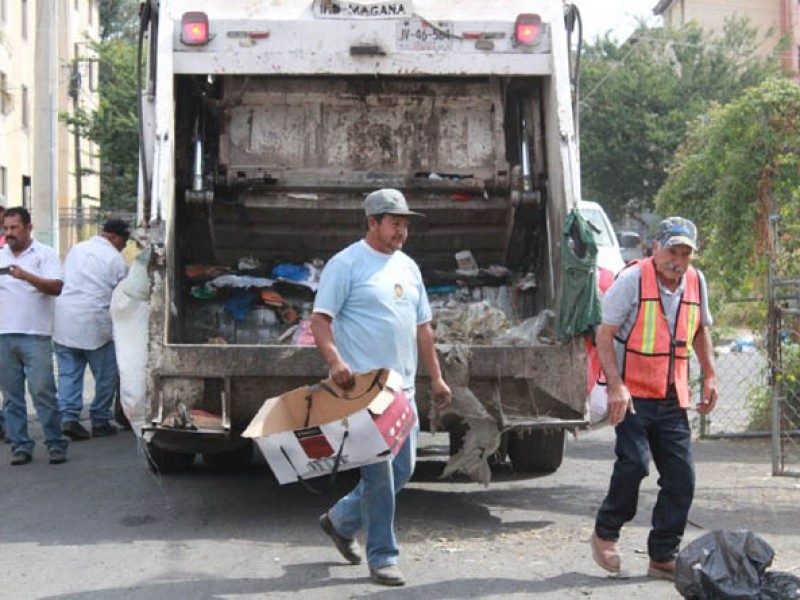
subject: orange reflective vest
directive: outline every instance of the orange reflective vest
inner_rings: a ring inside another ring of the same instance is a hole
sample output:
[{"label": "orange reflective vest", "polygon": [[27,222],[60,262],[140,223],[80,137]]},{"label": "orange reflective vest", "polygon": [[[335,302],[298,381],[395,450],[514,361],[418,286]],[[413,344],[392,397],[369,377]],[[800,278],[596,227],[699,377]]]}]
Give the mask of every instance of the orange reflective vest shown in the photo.
[{"label": "orange reflective vest", "polygon": [[681,408],[690,408],[689,363],[694,338],[700,327],[700,314],[701,294],[699,277],[696,270],[690,266],[684,276],[684,287],[680,300],[674,334],[670,331],[666,314],[661,303],[656,271],[652,258],[640,262],[641,276],[638,312],[634,326],[625,340],[617,339],[626,346],[622,374],[623,381],[633,397],[642,398],[661,399],[666,398],[671,371]]}]

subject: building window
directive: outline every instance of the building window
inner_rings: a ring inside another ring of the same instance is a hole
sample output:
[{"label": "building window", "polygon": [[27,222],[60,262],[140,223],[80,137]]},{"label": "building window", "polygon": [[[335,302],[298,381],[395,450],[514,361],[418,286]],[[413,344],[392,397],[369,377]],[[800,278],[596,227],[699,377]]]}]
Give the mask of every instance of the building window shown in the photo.
[{"label": "building window", "polygon": [[0,115],[4,115],[8,114],[9,104],[8,98],[7,83],[7,77],[4,72],[0,72]]},{"label": "building window", "polygon": [[29,127],[29,105],[28,90],[27,86],[22,86],[21,91],[22,111],[21,109],[22,119],[22,127],[26,129]]},{"label": "building window", "polygon": [[79,9],[79,4],[80,4],[79,0],[74,0],[74,8],[77,12]]},{"label": "building window", "polygon": [[7,6],[6,4],[7,0],[0,0],[0,19],[4,22],[6,22],[7,18]]},{"label": "building window", "polygon": [[22,0],[21,5],[21,35],[23,39],[27,39],[28,35],[28,4],[27,0]]},{"label": "building window", "polygon": [[87,61],[87,73],[89,90],[93,92],[97,91],[97,86],[95,76],[95,64],[94,60]]},{"label": "building window", "polygon": [[22,206],[29,210],[31,209],[31,195],[32,181],[30,176],[24,175],[22,177]]},{"label": "building window", "polygon": [[95,5],[95,1],[93,0],[88,0],[87,4],[88,14],[88,21],[90,25],[93,24],[93,16]]},{"label": "building window", "polygon": [[7,192],[7,168],[4,166],[0,166],[0,202],[5,206],[8,197]]}]

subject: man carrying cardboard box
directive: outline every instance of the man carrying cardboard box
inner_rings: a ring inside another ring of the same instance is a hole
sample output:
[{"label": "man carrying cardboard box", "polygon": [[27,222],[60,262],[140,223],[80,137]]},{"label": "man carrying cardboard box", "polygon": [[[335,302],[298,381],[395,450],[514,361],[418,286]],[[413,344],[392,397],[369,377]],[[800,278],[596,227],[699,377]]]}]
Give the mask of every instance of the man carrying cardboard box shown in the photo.
[{"label": "man carrying cardboard box", "polygon": [[[316,343],[328,364],[331,376],[336,384],[347,390],[354,386],[354,373],[380,368],[391,368],[402,374],[404,390],[412,405],[418,353],[430,378],[435,407],[442,408],[451,402],[451,391],[442,376],[434,344],[431,311],[419,268],[401,249],[407,238],[410,216],[424,216],[409,210],[403,194],[393,189],[380,189],[368,195],[364,204],[367,221],[367,232],[365,238],[350,245],[332,258],[322,272],[312,315],[312,329]],[[376,463],[361,467],[361,480],[357,486],[320,517],[320,527],[331,537],[342,556],[354,565],[363,562],[362,554],[355,536],[362,528],[366,528],[366,547],[370,578],[379,585],[404,586],[405,580],[397,565],[399,550],[394,531],[395,496],[408,480],[414,469],[418,426],[416,426],[392,461]]]}]

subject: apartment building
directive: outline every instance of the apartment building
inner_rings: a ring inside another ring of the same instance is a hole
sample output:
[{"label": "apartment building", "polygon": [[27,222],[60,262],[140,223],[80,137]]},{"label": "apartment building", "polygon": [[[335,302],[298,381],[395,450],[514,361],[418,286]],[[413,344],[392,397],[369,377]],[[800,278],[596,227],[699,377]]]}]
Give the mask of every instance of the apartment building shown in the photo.
[{"label": "apartment building", "polygon": [[[781,64],[787,70],[796,74],[800,71],[800,0],[660,0],[654,8],[652,13],[663,18],[664,26],[668,28],[677,28],[693,20],[706,30],[721,30],[726,18],[735,15],[748,17],[751,23],[757,27],[762,35],[771,30],[773,34],[769,40],[761,45],[760,51],[763,56],[771,54],[781,39],[787,36],[790,42],[788,49],[781,54]],[[800,76],[796,76],[800,82]]]},{"label": "apartment building", "polygon": [[99,198],[100,184],[98,175],[87,174],[86,170],[97,172],[99,168],[96,146],[69,132],[59,115],[73,114],[77,106],[92,108],[97,107],[97,63],[93,61],[89,40],[97,39],[99,32],[97,0],[0,0],[0,197],[0,202],[6,206],[24,205],[33,213],[35,238],[57,247],[63,256],[76,240],[76,235],[70,228],[69,235],[59,235],[59,215],[75,213],[76,207],[86,207],[94,203],[85,196]]}]

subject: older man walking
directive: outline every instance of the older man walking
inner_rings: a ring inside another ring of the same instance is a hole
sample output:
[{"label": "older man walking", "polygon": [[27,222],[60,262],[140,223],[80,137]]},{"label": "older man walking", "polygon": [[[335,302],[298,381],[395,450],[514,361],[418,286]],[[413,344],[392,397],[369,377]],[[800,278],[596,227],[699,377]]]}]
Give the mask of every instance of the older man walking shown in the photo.
[{"label": "older man walking", "polygon": [[712,322],[708,306],[705,279],[690,263],[697,246],[696,226],[686,218],[672,217],[659,223],[653,256],[623,270],[603,298],[603,319],[596,336],[598,353],[608,386],[608,410],[610,423],[616,427],[616,457],[608,493],[597,514],[591,545],[595,561],[605,570],[616,574],[622,569],[618,541],[622,526],[635,517],[641,480],[649,474],[650,454],[660,475],[658,482],[660,489],[652,518],[652,528],[648,537],[649,577],[674,578],[675,560],[686,525],[695,487],[695,475],[687,410],[690,406],[689,360],[692,349],[696,352],[703,371],[703,392],[696,409],[703,414],[713,410],[719,396],[709,328]]}]

